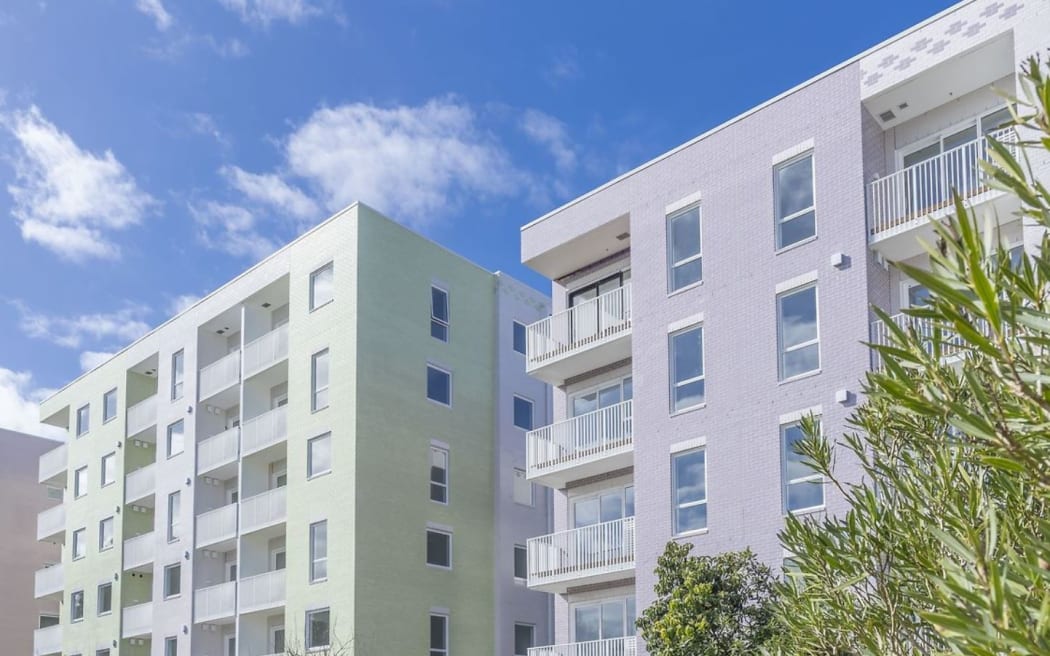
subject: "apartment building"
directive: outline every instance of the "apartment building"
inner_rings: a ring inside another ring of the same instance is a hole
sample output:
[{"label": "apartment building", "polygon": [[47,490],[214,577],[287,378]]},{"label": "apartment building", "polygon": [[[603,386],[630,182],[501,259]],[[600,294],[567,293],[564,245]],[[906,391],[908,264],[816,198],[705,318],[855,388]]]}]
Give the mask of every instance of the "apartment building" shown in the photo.
[{"label": "apartment building", "polygon": [[[922,303],[926,290],[888,265],[892,260],[927,266],[920,239],[932,237],[928,220],[949,214],[949,189],[955,187],[995,228],[995,236],[1020,253],[1038,242],[1040,232],[1016,219],[1016,202],[989,187],[978,164],[988,156],[987,137],[1015,143],[1004,99],[995,90],[1016,91],[1019,63],[1050,46],[1050,2],[975,0],[958,5],[531,222],[521,230],[522,262],[552,280],[553,314],[527,327],[528,373],[554,386],[554,422],[527,434],[528,479],[555,491],[553,532],[533,537],[528,544],[528,587],[555,594],[555,646],[532,649],[532,656],[620,656],[645,652],[633,626],[636,616],[652,602],[656,560],[670,540],[691,542],[700,555],[749,547],[778,570],[787,556],[776,538],[788,513],[815,515],[842,512],[845,501],[793,453],[802,416],[814,414],[828,435],[842,434],[872,362],[864,341],[886,338],[870,306],[896,311]],[[858,475],[858,466],[841,455],[836,465],[847,480]],[[1036,159],[1036,175],[1050,180],[1048,161]]]},{"label": "apartment building", "polygon": [[550,422],[549,387],[525,374],[524,327],[550,312],[546,297],[501,274],[488,272],[359,204],[355,204],[329,219],[57,392],[41,404],[42,421],[69,431],[68,443],[40,458],[40,481],[64,490],[64,499],[38,516],[38,537],[62,544],[60,565],[44,571],[51,585],[36,594],[61,602],[60,621],[35,635],[34,655],[99,656],[247,656],[314,651],[336,654],[517,654],[549,640],[550,597],[525,586],[524,546],[528,537],[549,530],[550,493],[525,480],[525,431]]}]

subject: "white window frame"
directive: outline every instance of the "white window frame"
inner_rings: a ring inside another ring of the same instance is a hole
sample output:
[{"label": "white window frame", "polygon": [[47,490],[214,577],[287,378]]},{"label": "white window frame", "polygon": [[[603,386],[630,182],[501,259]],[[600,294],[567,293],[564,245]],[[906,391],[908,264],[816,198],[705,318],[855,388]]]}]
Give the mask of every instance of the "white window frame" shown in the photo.
[{"label": "white window frame", "polygon": [[[800,425],[800,420],[779,424],[781,450],[782,484],[782,509],[784,514],[803,514],[823,510],[826,506],[827,501],[824,486],[824,479],[823,475],[815,471],[805,476],[789,480],[787,472],[788,453],[787,448],[787,430]],[[789,508],[789,490],[792,485],[803,484],[813,484],[819,482],[821,494],[821,503],[818,505],[794,509]],[[819,427],[823,426],[820,417],[815,417]]]},{"label": "white window frame", "polygon": [[[431,308],[430,313],[430,331],[431,337],[440,341],[447,343],[450,341],[450,334],[451,330],[450,325],[451,319],[450,296],[448,289],[442,286],[431,283],[431,289],[430,304]],[[436,315],[433,298],[435,290],[445,295],[445,301],[446,317],[443,319]],[[436,325],[444,329],[445,337],[443,339],[434,335],[434,326]]]},{"label": "white window frame", "polygon": [[529,623],[516,621],[514,624],[514,632],[513,639],[515,644],[514,647],[514,656],[527,656],[528,652],[527,650],[523,653],[517,651],[517,627],[523,627],[528,628],[531,632],[531,636],[530,645],[530,649],[535,646],[536,636],[536,625]]},{"label": "white window frame", "polygon": [[[527,330],[527,324],[516,320],[512,320],[512,351],[525,356],[527,353],[528,335]],[[516,347],[516,334],[518,326],[520,326],[524,337],[524,345],[523,343],[524,350],[519,351]]]},{"label": "white window frame", "polygon": [[[307,441],[307,479],[309,480],[332,472],[333,450],[332,435],[330,431],[312,438]],[[322,470],[314,470],[314,461],[313,446],[322,440],[328,440],[329,463],[327,468]]]},{"label": "white window frame", "polygon": [[[309,583],[315,583],[322,582],[328,580],[328,555],[329,535],[328,531],[327,520],[322,520],[311,523],[308,530],[309,552],[310,561],[309,568]],[[325,555],[320,557],[315,554],[316,546],[314,542],[315,530],[323,526],[325,534]],[[317,576],[316,567],[323,562],[325,570],[324,576]]]},{"label": "white window frame", "polygon": [[[615,386],[620,387],[620,395],[621,401],[618,403],[623,403],[629,399],[624,398],[624,388],[625,384],[629,379],[632,383],[631,400],[633,400],[633,372],[629,372],[604,381],[572,392],[568,396],[568,405],[566,411],[569,418],[577,417],[583,415],[575,415],[575,403],[578,398],[594,393],[596,397],[595,401],[597,406],[599,396],[601,392]],[[597,408],[600,410],[605,408]]]},{"label": "white window frame", "polygon": [[[818,234],[816,204],[817,199],[814,150],[810,148],[803,152],[782,161],[777,162],[773,167],[774,205],[775,227],[775,245],[778,252],[803,244],[815,238]],[[808,158],[810,161],[812,205],[783,217],[778,217],[780,202],[780,194],[779,171]],[[813,227],[813,234],[787,245],[782,243],[781,226],[791,221],[811,212],[814,214]]]},{"label": "white window frame", "polygon": [[185,354],[182,348],[171,355],[171,369],[172,373],[171,384],[171,401],[182,399],[184,395],[185,379]]},{"label": "white window frame", "polygon": [[[103,409],[103,425],[104,425],[116,418],[119,411],[119,399],[117,396],[118,392],[117,388],[114,388],[104,393],[103,398],[102,411]],[[108,415],[108,406],[107,402],[111,397],[113,400],[113,413]]]},{"label": "white window frame", "polygon": [[635,486],[634,482],[627,482],[571,497],[568,499],[570,527],[576,528],[576,510],[579,503],[598,500],[599,514],[599,524],[606,522],[601,519],[601,498],[615,494],[621,498],[623,512],[619,519],[606,521],[618,521],[635,516],[633,512],[628,515],[627,510],[628,489],[633,498]]},{"label": "white window frame", "polygon": [[[431,612],[428,616],[428,656],[448,656],[449,652],[450,638],[450,616],[446,613],[441,613]],[[433,639],[432,628],[432,622],[434,618],[438,618],[443,622],[444,643],[443,647],[434,647],[432,643]]]},{"label": "white window frame", "polygon": [[178,640],[177,636],[169,636],[165,637],[164,650],[164,656],[178,656]]},{"label": "white window frame", "polygon": [[[437,365],[431,362],[426,363],[427,373],[425,384],[425,395],[427,400],[440,406],[451,408],[454,396],[453,379],[453,375],[452,371]],[[432,398],[429,393],[429,387],[428,382],[430,369],[433,369],[446,375],[448,379],[448,403]]]},{"label": "white window frame", "polygon": [[[110,452],[110,453],[103,455],[100,460],[100,487],[106,487],[116,482],[116,456],[115,452]],[[113,473],[113,477],[107,481],[107,461],[112,463]]]},{"label": "white window frame", "polygon": [[[181,597],[181,563],[175,562],[164,566],[162,574],[163,578],[162,583],[162,595],[165,600]],[[178,581],[179,591],[172,593],[169,587],[169,572],[178,567],[178,576],[174,579]]]},{"label": "white window frame", "polygon": [[[172,458],[181,454],[185,451],[186,437],[186,429],[184,420],[181,419],[168,425],[166,431],[166,455],[168,459]],[[172,442],[173,430],[175,427],[181,425],[182,431],[182,440],[179,451],[175,452],[172,451]]]},{"label": "white window frame", "polygon": [[[90,402],[78,408],[76,412],[75,429],[76,427],[76,437],[79,438],[88,433],[90,429]],[[83,418],[81,414],[82,410],[84,413]]]},{"label": "white window frame", "polygon": [[[514,480],[512,481],[513,485],[512,496],[515,504],[526,507],[535,507],[535,487],[532,481],[528,481],[526,469],[515,467],[513,471]],[[523,481],[524,485],[528,485],[529,495],[529,502],[525,503],[519,498],[518,489],[519,481]]]},{"label": "white window frame", "polygon": [[[332,374],[332,365],[330,348],[326,347],[319,350],[311,355],[311,412],[317,412],[330,406],[330,402],[329,393]],[[318,359],[322,357],[327,358],[328,372],[328,382],[323,386],[319,386],[317,378],[317,367]],[[318,396],[323,393],[325,397],[324,405],[319,405],[318,400]]]},{"label": "white window frame", "polygon": [[[515,544],[513,548],[514,550],[514,557],[512,570],[515,581],[522,583],[527,581],[528,575],[528,550],[527,545],[519,544]],[[517,567],[517,559],[519,551],[524,553],[525,559],[525,570],[524,572],[525,576],[521,577],[518,576]]]},{"label": "white window frame", "polygon": [[[81,498],[87,494],[88,478],[88,469],[87,464],[78,468],[74,472],[74,499],[78,499]],[[82,480],[84,484],[80,484]],[[81,477],[81,472],[84,475]]]},{"label": "white window frame", "polygon": [[[635,607],[635,619],[637,619],[637,608],[635,595],[631,594],[627,595],[619,595],[608,597],[569,602],[569,633],[571,642],[577,642],[578,640],[576,633],[576,610],[581,607],[596,606],[600,607],[605,604],[613,602],[621,602],[622,610],[622,618],[625,629],[630,629],[628,601],[632,599],[632,603]],[[599,640],[605,640],[610,638],[599,638]],[[601,630],[601,624],[598,629]]]},{"label": "white window frame", "polygon": [[[668,348],[669,397],[670,414],[675,415],[706,406],[706,341],[704,331],[704,326],[702,322],[687,326],[669,333],[667,338]],[[676,337],[699,329],[701,342],[700,355],[700,375],[681,381],[676,380],[674,343]],[[678,388],[696,382],[704,382],[703,396],[698,403],[676,409],[676,392]]]},{"label": "white window frame", "polygon": [[[75,561],[85,558],[87,554],[86,539],[86,526],[73,531],[71,542],[71,560]],[[78,546],[80,552],[78,556]]]},{"label": "white window frame", "polygon": [[[73,623],[82,622],[86,614],[86,607],[84,590],[75,590],[70,593],[70,622]],[[79,617],[74,617],[73,613],[76,608],[74,600],[79,594],[80,601],[80,613]]]},{"label": "white window frame", "polygon": [[[112,612],[113,601],[112,588],[112,582],[107,582],[105,583],[101,583],[97,586],[96,603],[96,612],[97,616],[103,616],[110,615]],[[109,610],[104,611],[101,609],[102,595],[103,588],[108,588],[110,593],[110,606]]]},{"label": "white window frame", "polygon": [[[305,643],[308,651],[315,650],[322,650],[331,646],[331,633],[332,629],[331,612],[329,607],[324,607],[307,610],[305,614],[305,620],[306,636]],[[323,645],[316,645],[312,644],[311,617],[323,613],[328,613],[328,643]]]},{"label": "white window frame", "polygon": [[[672,295],[700,285],[703,281],[703,221],[701,204],[697,202],[667,214],[665,218],[667,275],[667,284],[668,294]],[[698,230],[700,246],[699,252],[678,261],[673,260],[673,232],[670,224],[675,220],[695,210],[697,211]],[[684,285],[678,288],[674,288],[674,271],[678,268],[696,261],[701,261],[701,272],[699,280]]]},{"label": "white window frame", "polygon": [[[528,432],[535,429],[535,402],[527,397],[519,394],[514,394],[512,404],[512,422],[515,427],[521,430]],[[522,426],[517,423],[517,416],[516,407],[518,400],[527,403],[529,408],[529,422],[530,426],[526,427]]]},{"label": "white window frame", "polygon": [[[334,260],[329,262],[311,272],[309,280],[309,311],[312,312],[331,303],[334,299]],[[326,272],[331,270],[332,282],[332,293],[330,298],[326,299],[319,303],[316,296],[316,280],[318,276]]]},{"label": "white window frame", "polygon": [[[99,521],[98,542],[98,549],[100,553],[112,549],[115,543],[115,524],[113,515]],[[110,542],[107,546],[104,541],[104,526],[108,521],[110,528]]]},{"label": "white window frame", "polygon": [[[178,541],[181,536],[181,518],[177,515],[181,515],[181,491],[175,491],[168,494],[167,503],[168,520],[167,523],[167,542],[172,543]],[[174,508],[176,504],[179,508]]]},{"label": "white window frame", "polygon": [[425,547],[429,541],[429,534],[433,533],[436,534],[446,536],[448,540],[448,565],[429,562],[429,554],[425,548],[425,563],[428,567],[445,570],[453,570],[453,532],[450,530],[446,530],[433,527],[426,527]]},{"label": "white window frame", "polygon": [[[428,453],[428,496],[431,501],[443,505],[449,505],[450,499],[450,453],[448,447],[431,444]],[[435,454],[441,454],[444,458],[444,468],[445,478],[444,482],[435,481],[433,477],[433,472],[434,466],[433,462]],[[437,486],[444,491],[444,500],[434,499],[434,486]]]},{"label": "white window frame", "polygon": [[[706,446],[701,447],[679,451],[671,454],[671,467],[672,523],[673,535],[678,536],[698,534],[707,531],[709,522],[705,520],[705,526],[681,531],[678,525],[678,510],[702,506],[707,506],[709,498],[708,460],[706,452]],[[680,457],[687,456],[699,452],[704,452],[704,496],[701,500],[678,503],[677,499],[678,493],[678,486],[676,460]]]},{"label": "white window frame", "polygon": [[[820,295],[817,281],[810,282],[781,292],[776,295],[776,314],[778,358],[778,382],[784,382],[812,375],[821,370],[822,355],[820,345]],[[805,342],[788,347],[784,346],[784,326],[782,306],[782,302],[785,298],[810,289],[814,289],[814,314],[816,330],[816,336]],[[817,363],[815,368],[787,376],[785,372],[785,356],[789,353],[815,344],[817,348]]]}]

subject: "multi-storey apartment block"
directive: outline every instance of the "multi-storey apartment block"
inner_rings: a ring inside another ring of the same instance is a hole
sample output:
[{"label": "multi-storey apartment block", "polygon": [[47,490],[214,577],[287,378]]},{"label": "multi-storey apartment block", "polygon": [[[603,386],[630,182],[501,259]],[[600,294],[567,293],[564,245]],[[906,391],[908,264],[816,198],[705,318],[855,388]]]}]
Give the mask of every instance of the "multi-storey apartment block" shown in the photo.
[{"label": "multi-storey apartment block", "polygon": [[525,587],[524,546],[528,537],[548,530],[549,493],[525,480],[524,433],[549,421],[549,387],[525,374],[524,327],[550,312],[546,298],[504,275],[485,271],[357,203],[318,226],[56,393],[42,404],[43,421],[69,430],[68,443],[41,458],[41,481],[65,489],[64,500],[39,515],[38,537],[62,543],[61,575],[42,593],[62,599],[60,622],[38,632],[33,653],[89,656],[248,656],[317,650],[335,654],[517,654],[549,640],[550,597]]},{"label": "multi-storey apartment block", "polygon": [[[952,187],[996,226],[996,237],[1020,252],[1036,244],[1040,234],[1015,218],[1016,201],[990,188],[980,168],[990,138],[1016,142],[1001,91],[1015,93],[1020,62],[1050,46],[1050,2],[979,0],[962,3],[522,227],[522,261],[552,280],[554,314],[527,327],[528,372],[554,386],[554,423],[528,433],[528,480],[555,490],[554,532],[533,537],[528,544],[528,586],[556,594],[555,646],[533,649],[534,656],[621,656],[644,651],[634,629],[634,619],[653,599],[655,562],[669,540],[690,541],[701,555],[751,547],[763,561],[779,566],[786,557],[776,538],[787,513],[836,513],[845,503],[793,453],[801,416],[814,414],[828,435],[842,434],[871,361],[865,341],[883,339],[886,331],[869,309],[874,304],[891,312],[923,302],[925,290],[886,264],[892,260],[927,265],[919,239],[932,236],[927,217],[946,216]],[[839,468],[846,478],[857,475],[856,464],[840,459]],[[1047,179],[1048,162],[1036,160],[1036,174]]]}]

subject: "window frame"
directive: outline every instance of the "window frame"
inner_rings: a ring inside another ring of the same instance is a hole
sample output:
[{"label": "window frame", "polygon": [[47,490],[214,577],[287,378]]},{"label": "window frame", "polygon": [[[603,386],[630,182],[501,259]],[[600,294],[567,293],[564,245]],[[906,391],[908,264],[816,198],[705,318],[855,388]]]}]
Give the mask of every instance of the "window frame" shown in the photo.
[{"label": "window frame", "polygon": [[[78,439],[90,431],[90,402],[77,408],[76,414],[75,427],[76,433],[75,437]],[[85,415],[81,415],[82,411]]]},{"label": "window frame", "polygon": [[[181,562],[176,562],[164,566],[162,576],[163,576],[162,587],[162,596],[164,600],[179,598],[181,595]],[[177,581],[178,591],[172,592],[170,585],[173,581]],[[177,569],[179,574],[173,579],[169,576],[170,572]]]},{"label": "window frame", "polygon": [[[323,582],[328,580],[328,542],[327,519],[310,523],[308,531],[309,563],[308,579],[310,584]],[[319,528],[323,528],[324,532],[324,539],[325,551],[324,556],[318,557],[316,553],[317,549],[315,542],[315,533]],[[324,576],[317,576],[316,566],[323,561],[324,569]]]},{"label": "window frame", "polygon": [[[86,615],[84,589],[70,591],[70,623],[75,623],[84,621],[85,613]],[[77,609],[77,605],[74,600],[79,597],[80,602],[79,607],[80,612],[79,616],[75,616],[74,613]]]},{"label": "window frame", "polygon": [[[425,396],[428,401],[443,407],[451,408],[453,404],[454,395],[453,380],[453,375],[452,371],[437,365],[431,362],[427,362],[426,367]],[[444,374],[447,378],[448,382],[448,402],[441,401],[430,396],[429,373],[431,369]]]},{"label": "window frame", "polygon": [[[311,272],[309,279],[309,312],[312,312],[329,304],[334,301],[334,259]],[[316,291],[316,281],[318,276],[326,272],[330,270],[332,278],[331,277],[332,292],[330,298],[319,303],[317,302]]]},{"label": "window frame", "polygon": [[[805,284],[785,290],[777,294],[775,299],[776,307],[777,340],[778,358],[778,382],[785,382],[812,375],[821,371],[822,356],[821,352],[820,309],[818,281],[814,280]],[[812,288],[814,292],[814,321],[816,329],[816,337],[802,343],[793,345],[789,348],[785,347],[784,340],[783,301],[787,297],[806,291]],[[817,362],[814,368],[787,376],[785,370],[785,360],[788,353],[806,348],[815,344],[817,348]]]},{"label": "window frame", "polygon": [[[524,323],[516,320],[512,320],[512,351],[527,357],[527,347],[528,341],[527,332],[528,326]],[[523,350],[517,350],[517,336],[519,326],[521,330]]]},{"label": "window frame", "polygon": [[164,640],[164,656],[178,656],[178,636],[167,636]]},{"label": "window frame", "polygon": [[[444,570],[453,570],[453,531],[429,526],[425,529],[425,564],[429,567]],[[444,536],[447,540],[448,565],[443,565],[439,563],[430,562],[429,536],[432,534]]]},{"label": "window frame", "polygon": [[[110,452],[110,453],[103,455],[100,460],[100,487],[104,488],[116,482],[117,478],[116,473],[116,452]],[[107,468],[107,461],[112,463],[113,475],[112,479],[108,480],[106,476]]]},{"label": "window frame", "polygon": [[[512,500],[517,505],[525,507],[535,508],[536,504],[535,496],[535,486],[532,481],[528,480],[526,468],[514,467],[512,476],[514,476],[512,492]],[[529,486],[530,502],[526,504],[519,501],[518,496],[516,491],[519,479]]]},{"label": "window frame", "polygon": [[[428,656],[448,656],[449,652],[450,638],[450,619],[449,614],[432,612],[428,614]],[[440,619],[443,627],[443,646],[434,647],[433,643],[434,636],[433,631],[434,626],[433,621],[434,619]]]},{"label": "window frame", "polygon": [[[514,633],[513,637],[514,643],[514,656],[528,656],[528,649],[535,647],[536,631],[536,625],[528,623],[515,621],[514,624]],[[517,648],[517,631],[519,627],[526,628],[529,630],[530,635],[529,646],[525,652],[519,652]]]},{"label": "window frame", "polygon": [[[816,237],[818,233],[817,226],[815,164],[814,149],[809,148],[803,152],[786,159],[776,162],[773,167],[774,210],[775,224],[775,247],[777,253],[808,242]],[[810,159],[810,177],[812,201],[811,205],[801,210],[796,211],[784,217],[779,217],[780,207],[780,190],[779,171],[806,159]],[[813,213],[813,233],[789,244],[784,244],[782,240],[782,226],[788,222],[799,218],[811,212]]]},{"label": "window frame", "polygon": [[[181,454],[185,451],[186,438],[185,431],[185,420],[180,419],[168,425],[166,431],[166,455],[167,459],[170,459]],[[172,452],[172,445],[173,429],[177,426],[181,426],[181,439],[180,450],[176,452]]]},{"label": "window frame", "polygon": [[[70,554],[71,552],[71,560],[74,561],[80,560],[86,558],[87,554],[86,539],[86,527],[82,527],[72,532]],[[79,544],[82,547],[80,555],[77,554],[78,549],[77,548]]]},{"label": "window frame", "polygon": [[[524,431],[529,432],[535,429],[535,402],[529,398],[519,394],[513,394],[512,409],[512,422],[515,427]],[[517,406],[519,401],[528,404],[529,412],[529,426],[525,427],[517,423]]]},{"label": "window frame", "polygon": [[[448,288],[432,283],[430,287],[431,291],[430,316],[430,333],[431,337],[445,343],[449,343],[451,336],[451,318],[450,295]],[[444,295],[446,316],[442,318],[436,314],[435,310],[434,295],[436,291]],[[434,334],[435,328],[443,329],[444,333],[444,338]]]},{"label": "window frame", "polygon": [[[329,393],[331,382],[331,354],[329,346],[314,352],[311,356],[311,412],[314,413],[328,408],[330,404]],[[322,357],[327,358],[328,382],[322,387],[318,385],[317,370],[318,359]],[[324,395],[324,405],[318,405],[318,396],[323,393]]]},{"label": "window frame", "polygon": [[[331,646],[331,616],[330,607],[324,607],[307,610],[305,613],[305,630],[306,636],[304,642],[308,651],[313,650],[318,650],[327,648]],[[312,617],[323,613],[328,615],[328,640],[326,644],[312,644],[313,636],[311,630],[311,621]]]},{"label": "window frame", "polygon": [[[704,505],[706,511],[709,499],[708,479],[708,460],[706,452],[706,445],[671,453],[671,477],[672,533],[675,537],[699,534],[709,531],[709,523],[705,514],[705,522],[703,527],[682,530],[679,526],[678,514],[680,510]],[[704,499],[682,503],[678,503],[678,488],[677,459],[683,457],[691,455],[697,453],[704,453],[703,479],[704,483]]]},{"label": "window frame", "polygon": [[[432,502],[447,506],[450,502],[450,453],[448,447],[431,444],[428,451],[428,479],[429,483],[428,488],[428,497]],[[444,481],[435,481],[433,476],[435,467],[433,462],[435,454],[441,454],[444,458]],[[443,499],[435,499],[434,494],[435,486],[443,490]]]},{"label": "window frame", "polygon": [[[74,499],[78,499],[83,497],[87,494],[88,480],[88,466],[85,465],[74,470]],[[81,485],[81,473],[83,473],[83,485]]]},{"label": "window frame", "polygon": [[[99,520],[98,541],[98,551],[101,553],[113,549],[115,542],[115,522],[113,516],[110,516]],[[104,525],[109,521],[110,529],[110,543],[107,547],[104,543]]]},{"label": "window frame", "polygon": [[[702,207],[700,202],[696,202],[668,214],[665,218],[667,277],[667,285],[668,295],[672,295],[692,288],[699,285],[703,282],[703,228]],[[674,245],[671,224],[677,219],[684,217],[694,210],[697,212],[697,218],[699,242],[699,251],[695,254],[678,261],[673,260]],[[680,287],[675,287],[674,271],[679,268],[696,261],[700,262],[701,270],[699,279],[685,284]]]},{"label": "window frame", "polygon": [[[103,409],[103,425],[115,419],[119,413],[119,408],[118,389],[114,388],[103,394],[102,411]],[[113,413],[108,415],[108,403],[109,399],[113,399]]]},{"label": "window frame", "polygon": [[168,494],[167,503],[167,511],[168,515],[166,533],[167,540],[169,544],[180,540],[181,536],[181,518],[177,516],[181,514],[181,490],[177,490]]},{"label": "window frame", "polygon": [[[703,323],[700,322],[669,332],[667,337],[668,351],[669,410],[672,416],[680,414],[706,406],[706,342]],[[675,337],[699,330],[700,342],[700,375],[680,381],[675,380],[677,376],[676,367]],[[703,389],[700,402],[690,405],[676,408],[677,400],[677,389],[697,382],[703,383]]]},{"label": "window frame", "polygon": [[[97,587],[96,604],[96,612],[97,616],[101,616],[110,615],[112,612],[112,603],[113,599],[112,594],[112,582],[99,583]],[[102,609],[103,590],[108,588],[109,592],[109,609],[104,611]]]},{"label": "window frame", "polygon": [[[813,470],[808,475],[793,479],[788,479],[788,460],[789,454],[787,450],[787,430],[800,426],[801,420],[790,421],[779,425],[781,453],[781,473],[782,511],[785,516],[791,514],[803,514],[820,511],[826,508],[827,499],[824,487],[825,480],[822,474]],[[802,484],[818,484],[821,495],[821,504],[794,509],[789,507],[789,491],[792,485],[799,485]],[[822,422],[820,416],[815,416],[818,427],[822,432]]]},{"label": "window frame", "polygon": [[[332,472],[332,468],[333,452],[331,439],[333,434],[329,431],[311,438],[307,440],[307,481]],[[328,465],[326,469],[318,471],[314,471],[314,461],[313,446],[322,440],[328,440]]]},{"label": "window frame", "polygon": [[184,349],[180,349],[171,355],[171,369],[172,373],[171,380],[170,398],[173,402],[184,397],[185,379],[185,356]]},{"label": "window frame", "polygon": [[[513,571],[513,577],[516,582],[527,582],[528,576],[528,550],[527,545],[519,544],[515,544],[513,548],[514,552]],[[520,552],[524,554],[524,576],[518,576],[518,553]]]}]

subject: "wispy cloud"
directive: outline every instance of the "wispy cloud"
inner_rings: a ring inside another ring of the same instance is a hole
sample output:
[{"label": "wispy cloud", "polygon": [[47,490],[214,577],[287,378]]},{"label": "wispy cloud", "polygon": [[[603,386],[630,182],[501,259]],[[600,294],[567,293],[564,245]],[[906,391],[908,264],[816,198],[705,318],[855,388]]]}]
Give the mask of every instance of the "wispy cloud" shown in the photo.
[{"label": "wispy cloud", "polygon": [[285,21],[291,24],[298,24],[325,14],[327,8],[320,3],[309,0],[219,0],[219,3],[227,9],[238,14],[242,21],[267,26],[274,22]]},{"label": "wispy cloud", "polygon": [[548,83],[555,85],[580,78],[582,73],[579,63],[578,50],[574,47],[566,47],[553,54],[543,74]]},{"label": "wispy cloud", "polygon": [[90,371],[113,357],[114,353],[110,352],[94,351],[85,351],[80,354],[79,361],[82,371]]},{"label": "wispy cloud", "polygon": [[65,432],[59,428],[40,424],[39,419],[39,402],[51,394],[51,390],[36,387],[33,382],[33,376],[28,372],[20,372],[0,367],[0,427],[31,434],[60,439],[65,436]]},{"label": "wispy cloud", "polygon": [[275,251],[275,243],[269,238],[262,235],[259,231],[256,216],[249,210],[236,204],[206,201],[202,203],[190,203],[189,209],[198,226],[198,235],[202,243],[209,248],[222,251],[238,257],[245,257],[258,260]]},{"label": "wispy cloud", "polygon": [[194,305],[203,297],[195,294],[183,294],[173,297],[167,307],[167,312],[170,318],[180,314]]},{"label": "wispy cloud", "polygon": [[565,123],[550,115],[535,109],[529,109],[523,113],[520,127],[529,138],[547,148],[553,158],[558,169],[563,173],[570,172],[576,168],[577,160],[576,153],[570,138]]},{"label": "wispy cloud", "polygon": [[296,219],[307,219],[318,220],[321,211],[315,201],[300,189],[290,184],[275,173],[264,174],[250,173],[236,166],[224,166],[219,172],[232,187],[241,193],[248,200],[268,206],[280,212],[285,213]]},{"label": "wispy cloud", "polygon": [[141,304],[127,303],[118,310],[104,313],[94,313],[66,316],[56,316],[34,311],[21,301],[12,301],[20,314],[20,328],[24,334],[32,338],[41,339],[66,348],[76,349],[88,342],[95,344],[102,342],[109,344],[116,342],[122,345],[129,343],[145,334],[151,327],[146,321],[151,309]]},{"label": "wispy cloud", "polygon": [[136,0],[136,9],[153,20],[156,27],[159,31],[166,31],[173,25],[173,18],[163,5],[162,0]]}]

